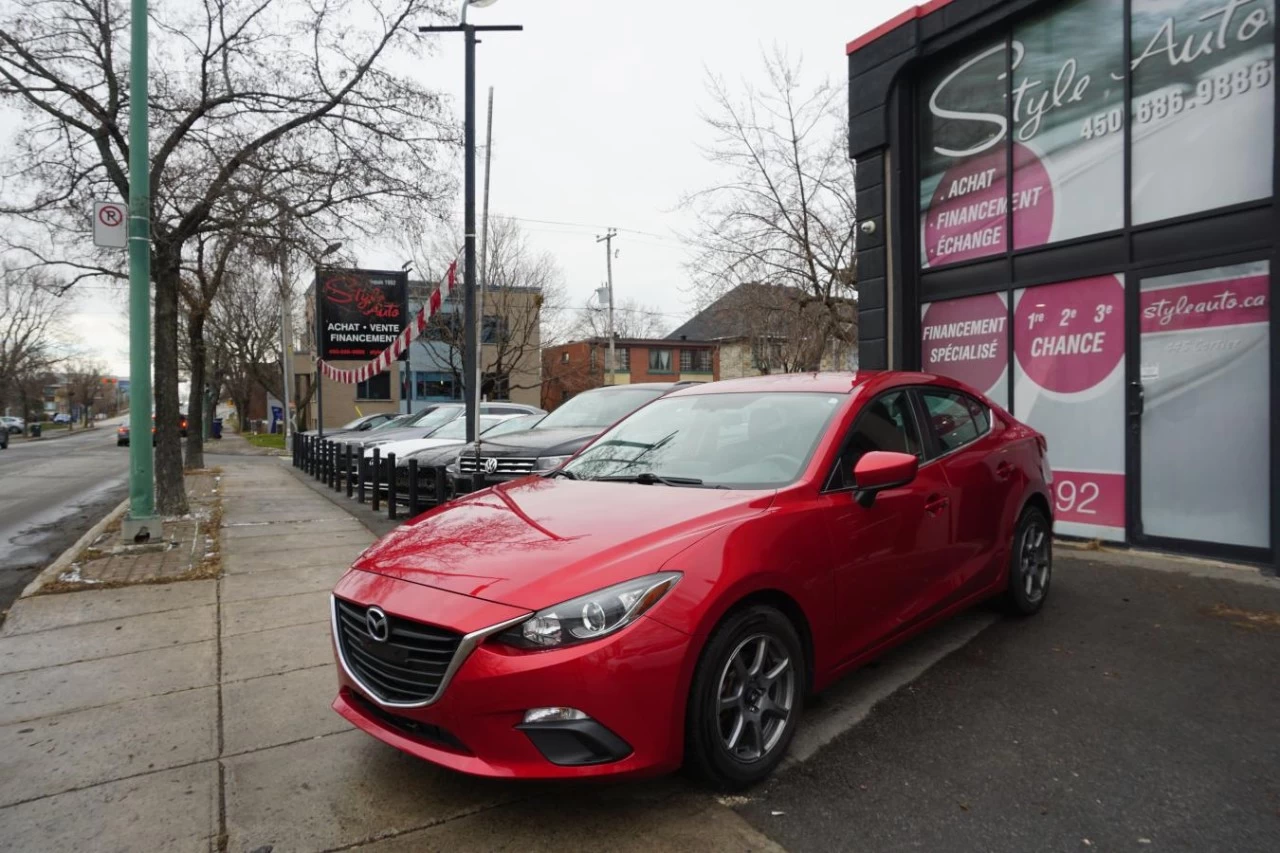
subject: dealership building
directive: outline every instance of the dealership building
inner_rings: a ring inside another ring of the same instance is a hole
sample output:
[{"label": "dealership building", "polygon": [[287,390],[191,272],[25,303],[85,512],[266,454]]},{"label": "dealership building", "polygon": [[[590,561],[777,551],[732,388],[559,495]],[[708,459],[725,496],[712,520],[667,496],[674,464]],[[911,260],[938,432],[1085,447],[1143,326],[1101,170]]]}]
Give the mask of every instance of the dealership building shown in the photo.
[{"label": "dealership building", "polygon": [[1280,225],[1276,204],[1275,0],[932,0],[849,42],[850,154],[857,162],[860,365],[923,370],[967,381],[1048,436],[1055,481],[1056,525],[1060,534],[1277,565],[1277,339],[1271,289]]}]

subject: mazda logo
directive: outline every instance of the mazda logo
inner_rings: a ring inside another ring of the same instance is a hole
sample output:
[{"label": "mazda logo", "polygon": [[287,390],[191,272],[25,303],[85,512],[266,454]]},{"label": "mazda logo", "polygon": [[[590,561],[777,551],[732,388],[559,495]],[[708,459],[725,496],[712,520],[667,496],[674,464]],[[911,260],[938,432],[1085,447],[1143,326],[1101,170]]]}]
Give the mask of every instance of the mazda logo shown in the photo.
[{"label": "mazda logo", "polygon": [[495,457],[491,457],[485,460],[484,467],[485,473],[492,474],[496,472],[498,468],[498,459]]},{"label": "mazda logo", "polygon": [[369,637],[376,642],[386,642],[389,637],[389,619],[383,610],[376,606],[371,606],[366,613],[366,627]]}]

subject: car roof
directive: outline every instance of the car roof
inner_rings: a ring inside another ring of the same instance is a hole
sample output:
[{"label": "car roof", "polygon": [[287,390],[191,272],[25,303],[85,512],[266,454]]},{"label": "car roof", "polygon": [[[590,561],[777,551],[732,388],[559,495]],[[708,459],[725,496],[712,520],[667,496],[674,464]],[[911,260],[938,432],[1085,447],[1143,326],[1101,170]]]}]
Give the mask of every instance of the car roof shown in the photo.
[{"label": "car roof", "polygon": [[859,370],[772,374],[719,381],[682,388],[673,392],[668,396],[685,396],[726,393],[774,393],[783,392],[804,393],[852,393],[859,388],[870,387],[878,388],[902,384],[942,384],[962,390],[965,386],[948,378],[931,374],[905,371]]}]

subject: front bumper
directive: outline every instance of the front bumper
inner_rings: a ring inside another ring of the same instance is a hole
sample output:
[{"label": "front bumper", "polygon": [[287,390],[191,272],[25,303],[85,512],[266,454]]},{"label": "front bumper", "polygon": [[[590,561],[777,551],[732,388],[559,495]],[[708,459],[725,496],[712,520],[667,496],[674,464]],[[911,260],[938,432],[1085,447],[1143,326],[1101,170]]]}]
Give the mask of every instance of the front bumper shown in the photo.
[{"label": "front bumper", "polygon": [[[339,690],[333,708],[357,727],[404,752],[465,773],[489,777],[539,779],[616,775],[652,775],[676,770],[682,759],[685,691],[681,675],[690,640],[686,635],[645,617],[603,640],[561,649],[525,651],[486,641],[478,644],[453,670],[451,678],[429,704],[411,708],[384,703],[360,685],[338,656]],[[335,596],[362,606],[377,605],[391,615],[446,627],[466,634],[523,616],[527,611],[353,569],[335,587]],[[586,713],[601,729],[573,732],[574,726],[561,726],[554,737],[522,726],[525,710],[543,707],[572,707]],[[603,753],[562,764],[574,751],[564,746],[567,737],[575,743],[603,743]]]}]

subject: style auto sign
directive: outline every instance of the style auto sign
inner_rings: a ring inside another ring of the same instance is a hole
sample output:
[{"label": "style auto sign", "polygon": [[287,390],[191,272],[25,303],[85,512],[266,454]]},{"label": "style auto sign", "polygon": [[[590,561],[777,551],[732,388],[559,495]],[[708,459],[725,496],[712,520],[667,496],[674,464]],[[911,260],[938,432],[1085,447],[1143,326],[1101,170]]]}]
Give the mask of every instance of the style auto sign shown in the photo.
[{"label": "style auto sign", "polygon": [[403,273],[362,270],[321,270],[318,275],[321,310],[320,322],[323,359],[362,359],[374,357],[392,344],[406,324],[407,275]]}]

